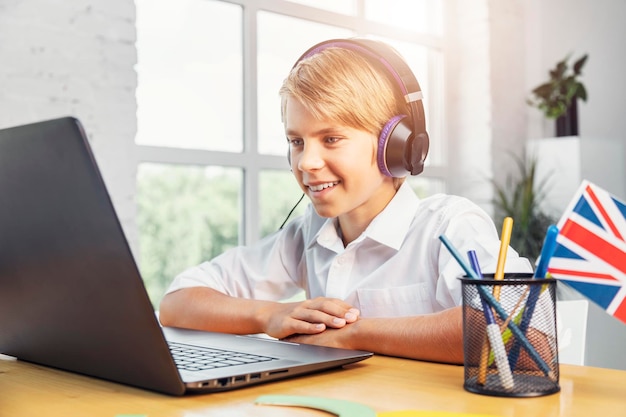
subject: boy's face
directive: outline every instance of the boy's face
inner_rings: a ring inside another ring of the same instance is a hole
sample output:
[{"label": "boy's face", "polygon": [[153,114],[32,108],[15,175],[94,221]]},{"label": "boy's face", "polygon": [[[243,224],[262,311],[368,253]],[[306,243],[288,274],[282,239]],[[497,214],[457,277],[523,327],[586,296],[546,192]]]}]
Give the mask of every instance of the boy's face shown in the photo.
[{"label": "boy's face", "polygon": [[343,228],[344,221],[369,222],[386,206],[396,192],[392,179],[383,175],[377,167],[375,151],[378,138],[371,133],[342,125],[336,122],[317,119],[295,99],[289,98],[286,103],[285,120],[285,129],[290,148],[291,168],[304,193],[308,195],[318,214],[324,217],[339,217]]}]

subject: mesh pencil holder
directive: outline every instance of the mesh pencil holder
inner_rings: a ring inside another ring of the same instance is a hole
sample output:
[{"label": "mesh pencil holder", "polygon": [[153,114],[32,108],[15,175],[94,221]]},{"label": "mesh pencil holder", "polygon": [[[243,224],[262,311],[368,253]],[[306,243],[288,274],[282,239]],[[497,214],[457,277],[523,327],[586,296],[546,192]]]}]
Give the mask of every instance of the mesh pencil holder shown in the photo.
[{"label": "mesh pencil holder", "polygon": [[556,281],[552,279],[533,279],[531,274],[505,274],[504,280],[494,280],[493,274],[484,274],[484,278],[479,280],[466,277],[459,278],[462,282],[464,357],[464,388],[468,391],[480,394],[510,397],[533,397],[551,394],[560,391],[556,318]]}]

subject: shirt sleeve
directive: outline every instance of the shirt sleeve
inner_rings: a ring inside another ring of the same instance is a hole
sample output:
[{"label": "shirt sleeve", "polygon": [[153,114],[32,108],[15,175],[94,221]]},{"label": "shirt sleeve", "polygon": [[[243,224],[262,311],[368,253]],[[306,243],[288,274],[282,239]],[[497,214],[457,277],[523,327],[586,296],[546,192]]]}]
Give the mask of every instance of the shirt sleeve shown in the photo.
[{"label": "shirt sleeve", "polygon": [[[440,221],[436,238],[443,233],[449,239],[461,255],[465,256],[470,249],[475,251],[483,273],[494,273],[495,271],[500,249],[500,239],[495,226],[488,214],[477,205],[465,198],[456,197],[451,204],[447,204],[440,214]],[[461,283],[458,278],[464,276],[465,272],[454,258],[444,246],[440,243],[438,260],[439,274],[436,293],[438,303],[448,308],[462,304]],[[505,272],[511,272],[532,273],[532,267],[528,259],[519,256],[513,247],[508,247],[505,268]]]},{"label": "shirt sleeve", "polygon": [[304,248],[303,235],[303,228],[306,223],[306,214],[295,219],[284,228],[264,238],[255,244],[247,246],[239,246],[228,250],[211,260],[190,268],[176,276],[165,293],[170,293],[184,288],[197,287],[208,287],[234,297],[276,301],[293,296],[304,288],[306,270],[303,259]]}]

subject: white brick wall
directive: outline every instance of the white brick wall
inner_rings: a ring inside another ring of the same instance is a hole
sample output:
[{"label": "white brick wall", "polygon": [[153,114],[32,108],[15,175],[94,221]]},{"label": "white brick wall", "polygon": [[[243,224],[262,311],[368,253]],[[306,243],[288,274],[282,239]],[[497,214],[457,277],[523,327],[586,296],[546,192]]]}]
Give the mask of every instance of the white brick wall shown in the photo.
[{"label": "white brick wall", "polygon": [[137,63],[135,20],[135,5],[133,0],[0,0],[0,128],[69,115],[79,118],[83,123],[109,191],[131,245],[135,249],[137,239],[134,202],[136,163],[134,140],[136,129],[136,98],[137,77],[134,67]]}]

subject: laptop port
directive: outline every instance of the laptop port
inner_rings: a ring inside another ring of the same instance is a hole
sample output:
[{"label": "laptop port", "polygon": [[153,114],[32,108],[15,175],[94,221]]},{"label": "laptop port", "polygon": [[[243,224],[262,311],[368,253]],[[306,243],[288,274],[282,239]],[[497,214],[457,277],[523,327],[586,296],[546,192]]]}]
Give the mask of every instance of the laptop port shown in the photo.
[{"label": "laptop port", "polygon": [[274,375],[279,374],[286,373],[290,372],[286,369],[282,370],[271,371],[270,370],[269,375]]},{"label": "laptop port", "polygon": [[224,387],[229,385],[229,378],[221,378],[217,380],[217,385],[221,387]]}]

